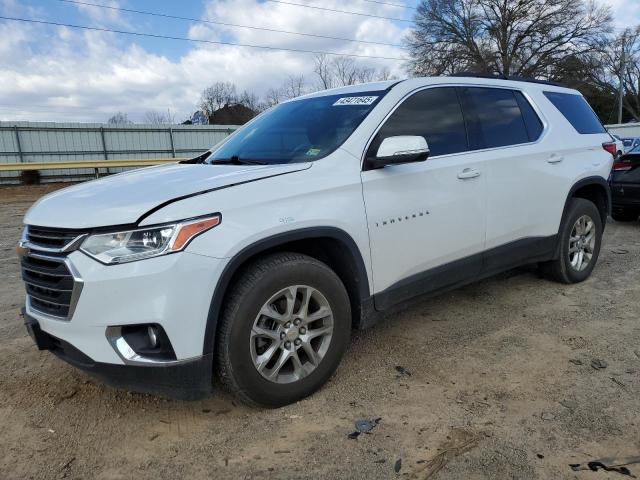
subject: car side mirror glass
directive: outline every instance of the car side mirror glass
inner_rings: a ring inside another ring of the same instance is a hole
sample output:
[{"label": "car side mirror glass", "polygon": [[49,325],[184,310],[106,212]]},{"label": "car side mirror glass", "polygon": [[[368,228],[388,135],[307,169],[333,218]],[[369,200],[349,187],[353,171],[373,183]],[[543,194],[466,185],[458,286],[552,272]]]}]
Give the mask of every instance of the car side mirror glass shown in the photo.
[{"label": "car side mirror glass", "polygon": [[421,136],[392,136],[384,139],[379,147],[375,158],[369,159],[369,168],[381,168],[387,165],[401,164],[422,161],[426,160],[429,155],[429,148],[426,139]]}]

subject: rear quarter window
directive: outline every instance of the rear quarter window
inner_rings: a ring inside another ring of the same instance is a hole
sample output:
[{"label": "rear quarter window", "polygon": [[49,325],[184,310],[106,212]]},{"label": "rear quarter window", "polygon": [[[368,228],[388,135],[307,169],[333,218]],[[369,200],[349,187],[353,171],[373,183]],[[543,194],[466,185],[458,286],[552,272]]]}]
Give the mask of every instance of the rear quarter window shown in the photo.
[{"label": "rear quarter window", "polygon": [[605,129],[596,115],[584,98],[580,95],[547,91],[543,93],[551,102],[556,107],[575,129],[579,134],[597,134],[606,133]]},{"label": "rear quarter window", "polygon": [[530,141],[537,141],[543,131],[543,124],[535,111],[529,102],[520,91],[515,91],[514,93],[522,114]]}]

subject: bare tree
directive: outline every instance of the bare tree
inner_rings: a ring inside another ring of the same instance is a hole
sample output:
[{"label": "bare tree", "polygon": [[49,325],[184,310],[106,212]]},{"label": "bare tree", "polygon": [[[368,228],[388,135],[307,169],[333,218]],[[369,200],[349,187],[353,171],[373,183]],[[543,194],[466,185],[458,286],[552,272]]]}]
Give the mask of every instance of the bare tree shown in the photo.
[{"label": "bare tree", "polygon": [[418,75],[454,73],[469,70],[505,76],[514,75],[544,77],[567,55],[579,56],[597,51],[611,28],[611,16],[608,8],[599,6],[591,0],[421,0],[415,16],[415,27],[406,40],[412,58],[408,65],[411,72]]},{"label": "bare tree", "polygon": [[157,125],[168,124],[174,124],[174,119],[168,110],[166,113],[154,110],[150,110],[145,113],[144,119],[144,123],[149,124]]},{"label": "bare tree", "polygon": [[604,123],[610,123],[616,119],[621,85],[623,90],[623,118],[627,120],[640,120],[640,26],[633,28],[627,28],[615,37],[611,37],[597,52],[577,58],[570,56],[563,60],[554,71],[551,79],[580,90],[597,112]]},{"label": "bare tree", "polygon": [[202,111],[209,117],[217,110],[226,105],[237,103],[237,94],[235,85],[230,82],[217,82],[211,86],[206,88],[202,93],[199,106]]},{"label": "bare tree", "polygon": [[283,100],[280,89],[270,88],[266,93],[264,99],[264,105],[265,109],[270,108],[278,104]]},{"label": "bare tree", "polygon": [[320,85],[321,89],[329,89],[334,87],[334,76],[330,61],[326,54],[317,54],[314,58],[314,72],[318,77],[320,81]]},{"label": "bare tree", "polygon": [[640,119],[640,26],[633,28],[627,28],[609,43],[602,53],[601,59],[603,68],[595,72],[599,73],[597,78],[601,84],[608,85],[611,91],[619,98],[618,90],[621,82],[623,89],[623,108],[636,120]]},{"label": "bare tree", "polygon": [[384,81],[396,79],[398,77],[392,76],[390,70],[387,66],[377,72],[376,76],[376,80],[379,81]]},{"label": "bare tree", "polygon": [[118,112],[107,120],[108,125],[109,124],[118,125],[129,124],[133,124],[133,122],[128,119],[128,113]]},{"label": "bare tree", "polygon": [[334,75],[339,86],[345,86],[357,84],[358,76],[357,67],[353,58],[347,57],[336,57],[331,61]]},{"label": "bare tree", "polygon": [[622,79],[625,93],[623,97],[623,105],[636,121],[640,121],[640,26],[634,30],[628,32],[628,36],[625,36],[624,41],[626,52],[624,66],[622,69]]},{"label": "bare tree", "polygon": [[315,61],[314,72],[319,79],[318,86],[319,89],[326,89],[363,83],[379,80],[387,80],[392,77],[388,68],[378,70],[374,67],[364,66],[357,64],[354,59],[347,57],[336,57],[330,60],[327,55],[321,54],[315,56],[314,63]]},{"label": "bare tree", "polygon": [[255,112],[260,111],[260,101],[258,97],[255,93],[250,93],[245,90],[238,98],[237,103],[242,105],[250,109]]},{"label": "bare tree", "polygon": [[290,75],[284,83],[281,89],[281,98],[286,99],[291,99],[296,98],[306,93],[306,89],[305,80],[303,75],[296,76]]},{"label": "bare tree", "polygon": [[355,73],[356,79],[356,83],[365,83],[374,81],[377,77],[377,73],[375,68],[371,67],[360,67],[355,69]]}]

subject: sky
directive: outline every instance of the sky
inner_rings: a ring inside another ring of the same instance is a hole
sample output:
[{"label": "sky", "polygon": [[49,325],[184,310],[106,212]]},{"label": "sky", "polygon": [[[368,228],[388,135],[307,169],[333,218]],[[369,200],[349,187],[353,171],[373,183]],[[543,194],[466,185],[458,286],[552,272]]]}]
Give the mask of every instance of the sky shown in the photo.
[{"label": "sky", "polygon": [[[81,0],[82,4],[60,0],[0,0],[0,16],[200,40],[205,42],[171,40],[0,19],[0,121],[29,121],[104,122],[113,114],[124,111],[132,121],[143,122],[147,111],[170,112],[178,122],[188,118],[196,109],[202,90],[217,81],[231,81],[240,89],[262,95],[270,88],[277,88],[291,75],[303,75],[308,83],[315,83],[314,54],[207,43],[218,42],[247,44],[385,58],[354,58],[360,66],[387,68],[398,77],[405,77],[402,59],[407,54],[399,45],[409,30],[418,0]],[[640,0],[599,0],[612,8],[617,28],[640,24]],[[219,22],[341,38],[336,40],[235,27],[206,22]],[[193,21],[94,7],[86,3],[185,17]],[[299,6],[291,3],[361,13],[356,15]]]}]

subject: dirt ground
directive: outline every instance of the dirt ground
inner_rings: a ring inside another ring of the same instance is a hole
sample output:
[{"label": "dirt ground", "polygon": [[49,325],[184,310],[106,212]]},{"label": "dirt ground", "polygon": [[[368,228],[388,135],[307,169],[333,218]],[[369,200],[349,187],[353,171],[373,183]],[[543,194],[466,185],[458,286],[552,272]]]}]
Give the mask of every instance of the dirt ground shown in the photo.
[{"label": "dirt ground", "polygon": [[[0,188],[0,476],[4,479],[130,479],[224,479],[228,478],[417,479],[610,479],[625,478],[615,472],[571,471],[570,464],[582,464],[603,457],[630,457],[640,455],[640,224],[609,223],[598,266],[589,281],[569,287],[540,279],[534,269],[522,269],[427,300],[389,318],[369,331],[355,333],[350,349],[336,375],[320,392],[297,404],[275,410],[252,409],[235,403],[229,395],[219,392],[204,401],[182,402],[114,390],[97,382],[45,352],[38,352],[23,328],[19,310],[24,297],[15,250],[23,212],[47,189],[43,187]],[[380,418],[379,424],[369,433],[350,440],[355,420]],[[593,359],[602,359],[609,365],[602,370],[591,367]],[[640,463],[627,467],[640,477]]]}]

